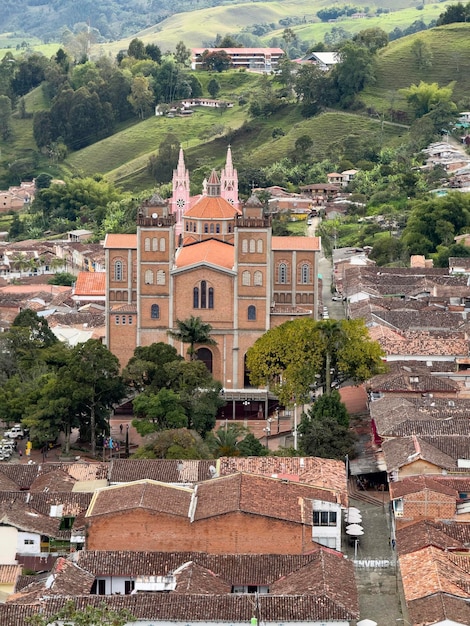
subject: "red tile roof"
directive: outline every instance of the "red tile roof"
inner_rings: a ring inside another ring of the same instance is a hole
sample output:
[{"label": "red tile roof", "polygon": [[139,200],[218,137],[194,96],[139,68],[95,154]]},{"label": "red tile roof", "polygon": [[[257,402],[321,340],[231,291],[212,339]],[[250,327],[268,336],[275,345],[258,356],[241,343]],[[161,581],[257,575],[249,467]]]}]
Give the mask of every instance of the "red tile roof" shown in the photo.
[{"label": "red tile roof", "polygon": [[231,270],[234,265],[234,246],[214,239],[210,239],[199,243],[183,247],[176,256],[175,263],[176,267],[180,268],[195,265],[200,265],[206,263],[212,265],[226,268]]},{"label": "red tile roof", "polygon": [[319,237],[286,237],[272,236],[272,250],[306,250],[319,251],[321,248]]},{"label": "red tile roof", "polygon": [[348,502],[345,466],[342,461],[312,457],[301,458],[297,457],[222,457],[216,462],[222,476],[227,476],[237,472],[242,472],[263,475],[268,477],[294,480],[336,493],[339,499],[346,507]]},{"label": "red tile roof", "polygon": [[105,296],[105,290],[106,272],[87,272],[83,271],[78,274],[75,287],[74,295],[87,296]]},{"label": "red tile roof", "polygon": [[402,497],[405,495],[420,492],[424,490],[428,490],[450,496],[457,500],[458,494],[456,490],[432,479],[432,478],[425,476],[418,476],[414,477],[407,477],[398,482],[390,482],[390,498],[393,499]]},{"label": "red tile roof", "polygon": [[400,559],[400,567],[405,597],[407,602],[436,593],[442,592],[463,598],[470,598],[470,574],[452,562],[447,553],[437,548],[431,546],[421,550],[402,555]]},{"label": "red tile roof", "polygon": [[189,488],[177,487],[149,480],[144,480],[100,489],[95,492],[85,517],[90,517],[139,508],[180,516],[187,517],[193,491]]},{"label": "red tile roof", "polygon": [[359,618],[358,606],[347,606],[338,603],[324,594],[320,596],[310,595],[281,596],[245,594],[224,594],[220,595],[190,594],[137,593],[132,595],[122,595],[100,596],[89,595],[76,597],[58,596],[52,599],[44,599],[32,606],[8,604],[0,606],[0,623],[4,626],[17,626],[24,623],[25,618],[38,612],[38,606],[41,605],[41,615],[53,615],[63,608],[72,598],[77,609],[82,611],[91,606],[96,607],[104,605],[114,610],[126,609],[138,620],[152,621],[156,623],[167,622],[187,622],[190,615],[192,622],[249,623],[253,616],[253,609],[256,600],[258,604],[258,613],[262,622],[349,622]]},{"label": "red tile roof", "polygon": [[202,196],[185,214],[185,218],[214,219],[233,219],[236,214],[241,214],[241,212],[230,204],[227,200],[219,196]]},{"label": "red tile roof", "polygon": [[105,238],[104,248],[111,249],[137,249],[137,234],[112,234],[107,234]]}]

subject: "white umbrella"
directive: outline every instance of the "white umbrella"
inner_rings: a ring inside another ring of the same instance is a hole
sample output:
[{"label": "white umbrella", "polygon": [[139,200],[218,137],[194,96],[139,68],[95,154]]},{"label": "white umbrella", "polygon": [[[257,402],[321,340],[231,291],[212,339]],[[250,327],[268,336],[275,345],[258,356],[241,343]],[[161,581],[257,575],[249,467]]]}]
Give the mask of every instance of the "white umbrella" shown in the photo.
[{"label": "white umbrella", "polygon": [[353,529],[347,528],[345,532],[349,535],[352,536],[360,536],[364,535],[364,532],[360,526],[356,525],[353,525],[358,527],[356,528],[351,528]]},{"label": "white umbrella", "polygon": [[354,523],[358,523],[362,522],[362,517],[360,514],[356,513],[351,513],[345,516],[345,521],[347,522]]},{"label": "white umbrella", "polygon": [[347,512],[351,512],[360,513],[360,510],[358,508],[354,507],[348,507]]},{"label": "white umbrella", "polygon": [[377,626],[377,622],[374,621],[367,618],[357,622],[357,626]]},{"label": "white umbrella", "polygon": [[363,532],[363,527],[358,524],[350,524],[346,527],[346,531],[348,534],[352,534],[356,532]]}]

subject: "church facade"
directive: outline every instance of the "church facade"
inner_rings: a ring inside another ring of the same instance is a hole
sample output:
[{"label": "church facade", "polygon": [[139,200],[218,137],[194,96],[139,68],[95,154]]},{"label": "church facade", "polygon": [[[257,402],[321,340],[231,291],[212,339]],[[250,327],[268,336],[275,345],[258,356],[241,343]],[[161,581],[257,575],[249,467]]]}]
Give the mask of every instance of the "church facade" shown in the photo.
[{"label": "church facade", "polygon": [[272,235],[271,218],[264,215],[262,204],[254,195],[242,205],[238,197],[238,180],[229,149],[225,166],[219,176],[214,170],[204,183],[202,195],[191,199],[189,191],[189,174],[185,167],[182,149],[173,178],[173,196],[168,202],[155,195],[141,206],[137,219],[137,234],[107,234],[105,241],[107,275],[106,294],[107,345],[124,366],[133,355],[135,347],[161,341],[173,344],[184,355],[187,348],[168,335],[168,330],[176,328],[176,321],[198,316],[212,327],[211,337],[217,342],[214,346],[199,346],[197,353],[218,380],[222,382],[228,399],[238,397],[249,387],[245,363],[246,352],[260,336],[272,327],[300,316],[316,317],[318,309],[318,259],[321,241],[315,237],[276,237]]}]

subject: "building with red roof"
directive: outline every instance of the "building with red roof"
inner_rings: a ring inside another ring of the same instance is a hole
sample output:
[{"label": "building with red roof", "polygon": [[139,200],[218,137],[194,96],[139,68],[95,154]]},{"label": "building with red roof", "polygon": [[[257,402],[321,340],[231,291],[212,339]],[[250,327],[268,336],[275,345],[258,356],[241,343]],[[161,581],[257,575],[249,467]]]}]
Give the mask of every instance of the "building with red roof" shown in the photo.
[{"label": "building with red roof", "polygon": [[212,326],[211,336],[217,343],[213,346],[197,346],[197,355],[223,385],[229,407],[240,401],[252,403],[254,416],[266,418],[269,410],[268,392],[250,389],[245,363],[246,352],[260,336],[272,327],[300,316],[314,317],[318,307],[318,259],[320,240],[315,237],[272,237],[271,217],[264,215],[263,205],[254,195],[243,204],[238,199],[238,178],[229,147],[225,166],[219,175],[214,170],[203,184],[202,195],[189,197],[189,173],[186,169],[182,149],[174,172],[172,198],[166,202],[156,194],[140,207],[137,219],[137,234],[107,234],[105,242],[107,275],[106,286],[107,345],[125,366],[137,347],[160,341],[172,343],[184,356],[187,347],[168,335],[168,331],[176,327],[176,321],[195,316]]}]

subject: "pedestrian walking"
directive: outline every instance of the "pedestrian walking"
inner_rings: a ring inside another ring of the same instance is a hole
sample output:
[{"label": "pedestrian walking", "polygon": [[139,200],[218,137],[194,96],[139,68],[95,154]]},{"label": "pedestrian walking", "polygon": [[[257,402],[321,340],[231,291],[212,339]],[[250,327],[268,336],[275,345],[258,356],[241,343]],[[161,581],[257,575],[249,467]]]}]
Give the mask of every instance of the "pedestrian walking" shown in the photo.
[{"label": "pedestrian walking", "polygon": [[122,436],[123,429],[123,425],[121,422],[120,427],[120,432]]}]

